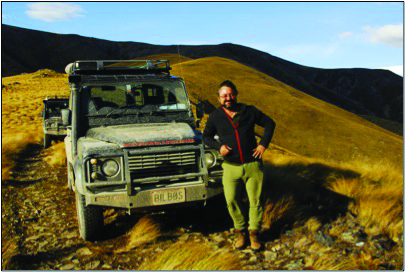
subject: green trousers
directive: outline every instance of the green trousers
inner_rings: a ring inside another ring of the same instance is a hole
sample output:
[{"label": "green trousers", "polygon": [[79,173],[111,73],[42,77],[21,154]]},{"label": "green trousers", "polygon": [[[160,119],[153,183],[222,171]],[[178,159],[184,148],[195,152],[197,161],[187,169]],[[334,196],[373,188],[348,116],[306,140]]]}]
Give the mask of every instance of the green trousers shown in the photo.
[{"label": "green trousers", "polygon": [[241,230],[246,228],[245,211],[243,200],[242,202],[244,187],[246,190],[249,201],[249,230],[260,230],[263,214],[262,199],[261,199],[263,180],[263,175],[262,162],[255,162],[248,163],[241,165],[233,165],[226,162],[222,163],[223,173],[223,180],[224,192],[228,209],[234,223],[234,229]]}]

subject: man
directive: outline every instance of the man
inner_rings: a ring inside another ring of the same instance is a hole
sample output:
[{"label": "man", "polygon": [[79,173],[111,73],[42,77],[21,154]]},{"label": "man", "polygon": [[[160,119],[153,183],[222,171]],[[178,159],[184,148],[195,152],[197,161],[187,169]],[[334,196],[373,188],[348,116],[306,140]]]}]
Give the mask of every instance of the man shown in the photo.
[{"label": "man", "polygon": [[[265,150],[268,146],[274,133],[275,123],[272,119],[253,106],[237,103],[237,88],[229,79],[220,84],[218,92],[218,98],[221,106],[211,113],[208,119],[203,135],[203,140],[208,146],[218,149],[225,160],[222,166],[224,170],[223,177],[224,192],[228,209],[234,223],[236,234],[235,249],[244,249],[247,245],[247,236],[245,215],[242,200],[243,187],[245,187],[249,201],[249,235],[251,247],[253,251],[260,251],[261,245],[258,236],[262,220],[263,210],[261,200],[261,196],[263,180],[263,164],[261,159]],[[264,134],[259,144],[257,144],[254,131],[255,124],[265,127]],[[216,133],[219,137],[219,143],[213,139]]]}]

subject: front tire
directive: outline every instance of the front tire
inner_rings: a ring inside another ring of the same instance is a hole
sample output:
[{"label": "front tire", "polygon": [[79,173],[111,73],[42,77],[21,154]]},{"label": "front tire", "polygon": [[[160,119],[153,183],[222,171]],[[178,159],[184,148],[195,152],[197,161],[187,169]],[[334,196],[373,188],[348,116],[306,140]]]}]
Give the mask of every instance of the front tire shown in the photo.
[{"label": "front tire", "polygon": [[51,140],[52,141],[51,135],[45,134],[44,135],[43,144],[44,148],[48,148],[51,144]]},{"label": "front tire", "polygon": [[76,191],[76,202],[77,214],[80,236],[86,241],[95,241],[99,239],[100,235],[102,229],[104,224],[103,211],[101,207],[95,206],[86,206],[85,196]]}]

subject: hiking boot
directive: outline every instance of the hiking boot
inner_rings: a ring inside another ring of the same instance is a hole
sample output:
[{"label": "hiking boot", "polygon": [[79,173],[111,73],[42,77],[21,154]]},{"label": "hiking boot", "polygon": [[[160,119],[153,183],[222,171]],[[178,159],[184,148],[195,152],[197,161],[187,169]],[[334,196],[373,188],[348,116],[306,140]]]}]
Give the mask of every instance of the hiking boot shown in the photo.
[{"label": "hiking boot", "polygon": [[239,230],[235,229],[236,237],[235,247],[237,250],[241,250],[245,248],[247,244],[247,234],[246,230]]},{"label": "hiking boot", "polygon": [[252,251],[256,252],[261,250],[261,244],[259,238],[259,231],[257,230],[250,230],[249,233],[251,247]]}]

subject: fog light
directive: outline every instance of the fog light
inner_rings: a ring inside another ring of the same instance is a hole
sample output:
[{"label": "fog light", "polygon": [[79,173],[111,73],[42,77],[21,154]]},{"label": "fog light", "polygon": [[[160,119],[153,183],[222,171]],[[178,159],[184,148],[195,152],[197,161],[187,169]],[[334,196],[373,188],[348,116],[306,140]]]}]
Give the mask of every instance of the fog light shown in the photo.
[{"label": "fog light", "polygon": [[90,160],[90,162],[92,165],[96,165],[97,163],[97,159],[94,158]]},{"label": "fog light", "polygon": [[216,160],[215,156],[210,152],[206,152],[205,155],[205,159],[207,167],[208,168],[210,168],[215,164]]},{"label": "fog light", "polygon": [[98,176],[96,172],[92,172],[91,174],[91,178],[95,180],[95,178],[96,180]]}]

